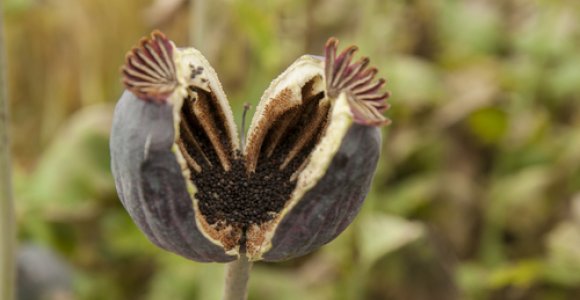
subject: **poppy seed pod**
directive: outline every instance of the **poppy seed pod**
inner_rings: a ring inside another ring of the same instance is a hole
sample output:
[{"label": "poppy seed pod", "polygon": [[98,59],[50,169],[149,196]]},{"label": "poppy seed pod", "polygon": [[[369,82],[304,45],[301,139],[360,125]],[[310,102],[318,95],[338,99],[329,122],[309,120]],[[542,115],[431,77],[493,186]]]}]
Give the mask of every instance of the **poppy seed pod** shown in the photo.
[{"label": "poppy seed pod", "polygon": [[155,32],[129,52],[122,70],[125,90],[116,107],[110,141],[113,174],[120,199],[135,222],[153,243],[164,249],[196,261],[228,262],[237,259],[242,252],[251,260],[279,261],[307,254],[332,240],[352,222],[368,192],[379,157],[381,140],[379,127],[389,122],[382,114],[388,107],[385,101],[389,94],[380,91],[385,81],[375,79],[377,69],[368,67],[369,59],[352,60],[357,47],[350,47],[337,55],[337,40],[331,39],[327,42],[324,57],[305,55],[300,58],[270,84],[257,107],[245,140],[240,142],[231,109],[215,72],[200,52],[192,48],[178,48],[160,32]]}]

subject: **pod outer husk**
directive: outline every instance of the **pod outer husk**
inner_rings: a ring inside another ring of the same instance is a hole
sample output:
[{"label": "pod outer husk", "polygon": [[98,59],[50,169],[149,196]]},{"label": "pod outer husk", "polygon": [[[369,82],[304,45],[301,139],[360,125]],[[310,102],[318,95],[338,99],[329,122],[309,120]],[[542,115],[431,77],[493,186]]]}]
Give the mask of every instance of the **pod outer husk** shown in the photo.
[{"label": "pod outer husk", "polygon": [[327,171],[320,181],[312,188],[304,196],[281,221],[274,234],[272,241],[272,248],[262,256],[265,261],[276,261],[285,260],[301,256],[313,251],[337,237],[354,219],[358,213],[369,190],[374,172],[379,158],[381,141],[380,130],[375,127],[353,124],[345,136]]},{"label": "pod outer husk", "polygon": [[203,262],[225,262],[235,260],[234,256],[227,255],[223,248],[208,241],[197,227],[192,199],[187,189],[186,181],[172,149],[175,136],[172,104],[142,101],[130,92],[125,91],[115,109],[110,144],[112,170],[120,200],[136,224],[155,245],[192,260]]}]

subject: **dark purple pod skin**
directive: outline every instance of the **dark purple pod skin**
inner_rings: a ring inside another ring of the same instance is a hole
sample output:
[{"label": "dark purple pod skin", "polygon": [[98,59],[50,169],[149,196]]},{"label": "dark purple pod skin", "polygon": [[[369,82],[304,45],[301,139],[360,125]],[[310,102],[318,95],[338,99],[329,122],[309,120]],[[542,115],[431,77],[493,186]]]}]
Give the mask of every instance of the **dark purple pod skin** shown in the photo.
[{"label": "dark purple pod skin", "polygon": [[354,219],[358,213],[369,190],[374,172],[379,159],[381,140],[379,128],[355,124],[348,131],[324,176],[312,189],[307,192],[283,219],[277,228],[272,241],[272,248],[262,256],[265,261],[277,261],[290,259],[307,254],[336,238]]},{"label": "dark purple pod skin", "polygon": [[110,140],[111,160],[112,170],[120,200],[136,224],[155,245],[192,260],[203,262],[228,262],[237,258],[227,255],[223,249],[207,240],[197,227],[192,200],[187,190],[186,182],[174,153],[171,150],[174,140],[174,124],[171,104],[141,101],[132,92],[125,91],[115,109],[113,124]]}]

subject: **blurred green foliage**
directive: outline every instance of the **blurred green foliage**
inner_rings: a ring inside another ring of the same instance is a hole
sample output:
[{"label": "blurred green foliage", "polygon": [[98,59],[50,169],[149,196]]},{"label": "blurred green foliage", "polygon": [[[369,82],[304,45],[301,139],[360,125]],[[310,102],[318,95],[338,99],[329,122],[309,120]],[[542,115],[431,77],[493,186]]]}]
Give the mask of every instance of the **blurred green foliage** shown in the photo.
[{"label": "blurred green foliage", "polygon": [[337,36],[344,46],[355,42],[387,78],[393,108],[387,113],[394,123],[384,130],[383,154],[371,192],[358,219],[342,236],[312,255],[280,264],[258,263],[253,270],[249,299],[580,299],[580,3],[576,0],[428,0],[350,1],[344,0],[206,1],[204,19],[191,21],[187,1],[29,0],[6,0],[5,5],[16,177],[16,199],[21,241],[43,245],[62,255],[75,269],[74,299],[218,299],[221,294],[223,265],[193,263],[157,249],[137,230],[117,199],[109,168],[108,135],[113,105],[122,91],[118,73],[126,52],[154,27],[162,30],[179,45],[187,46],[191,24],[204,24],[204,44],[199,46],[218,72],[238,119],[244,100],[255,104],[270,81],[302,53],[320,54],[328,36]]}]

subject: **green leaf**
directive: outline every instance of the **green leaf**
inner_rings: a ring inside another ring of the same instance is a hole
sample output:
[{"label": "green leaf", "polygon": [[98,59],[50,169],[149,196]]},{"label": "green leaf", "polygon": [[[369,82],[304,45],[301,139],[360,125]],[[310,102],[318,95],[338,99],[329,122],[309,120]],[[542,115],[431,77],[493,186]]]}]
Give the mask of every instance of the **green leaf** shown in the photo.
[{"label": "green leaf", "polygon": [[509,286],[516,286],[524,288],[530,287],[538,280],[539,280],[542,274],[542,265],[541,261],[535,260],[524,260],[516,263],[501,267],[493,271],[490,275],[489,279],[490,287],[497,289]]},{"label": "green leaf", "polygon": [[468,125],[473,134],[484,144],[494,144],[499,142],[503,138],[507,128],[508,120],[506,113],[499,109],[491,107],[486,107],[473,112],[468,119]]},{"label": "green leaf", "polygon": [[547,276],[550,280],[563,285],[570,286],[577,286],[580,282],[580,220],[574,221],[564,221],[553,230],[548,236],[547,242],[548,252],[548,265]]},{"label": "green leaf", "polygon": [[84,214],[91,214],[97,202],[87,200],[97,200],[110,199],[115,193],[114,183],[109,166],[109,155],[108,136],[111,122],[112,110],[111,106],[94,106],[85,108],[73,116],[65,125],[41,157],[37,168],[32,175],[32,180],[19,192],[26,196],[25,199],[30,199],[30,203],[23,203],[31,209],[39,209],[52,216],[58,218],[68,215],[82,216]]},{"label": "green leaf", "polygon": [[371,214],[362,219],[359,228],[360,242],[359,240],[360,259],[363,267],[369,267],[380,258],[418,239],[424,235],[424,228],[422,224],[405,220],[401,218],[384,214]]}]

